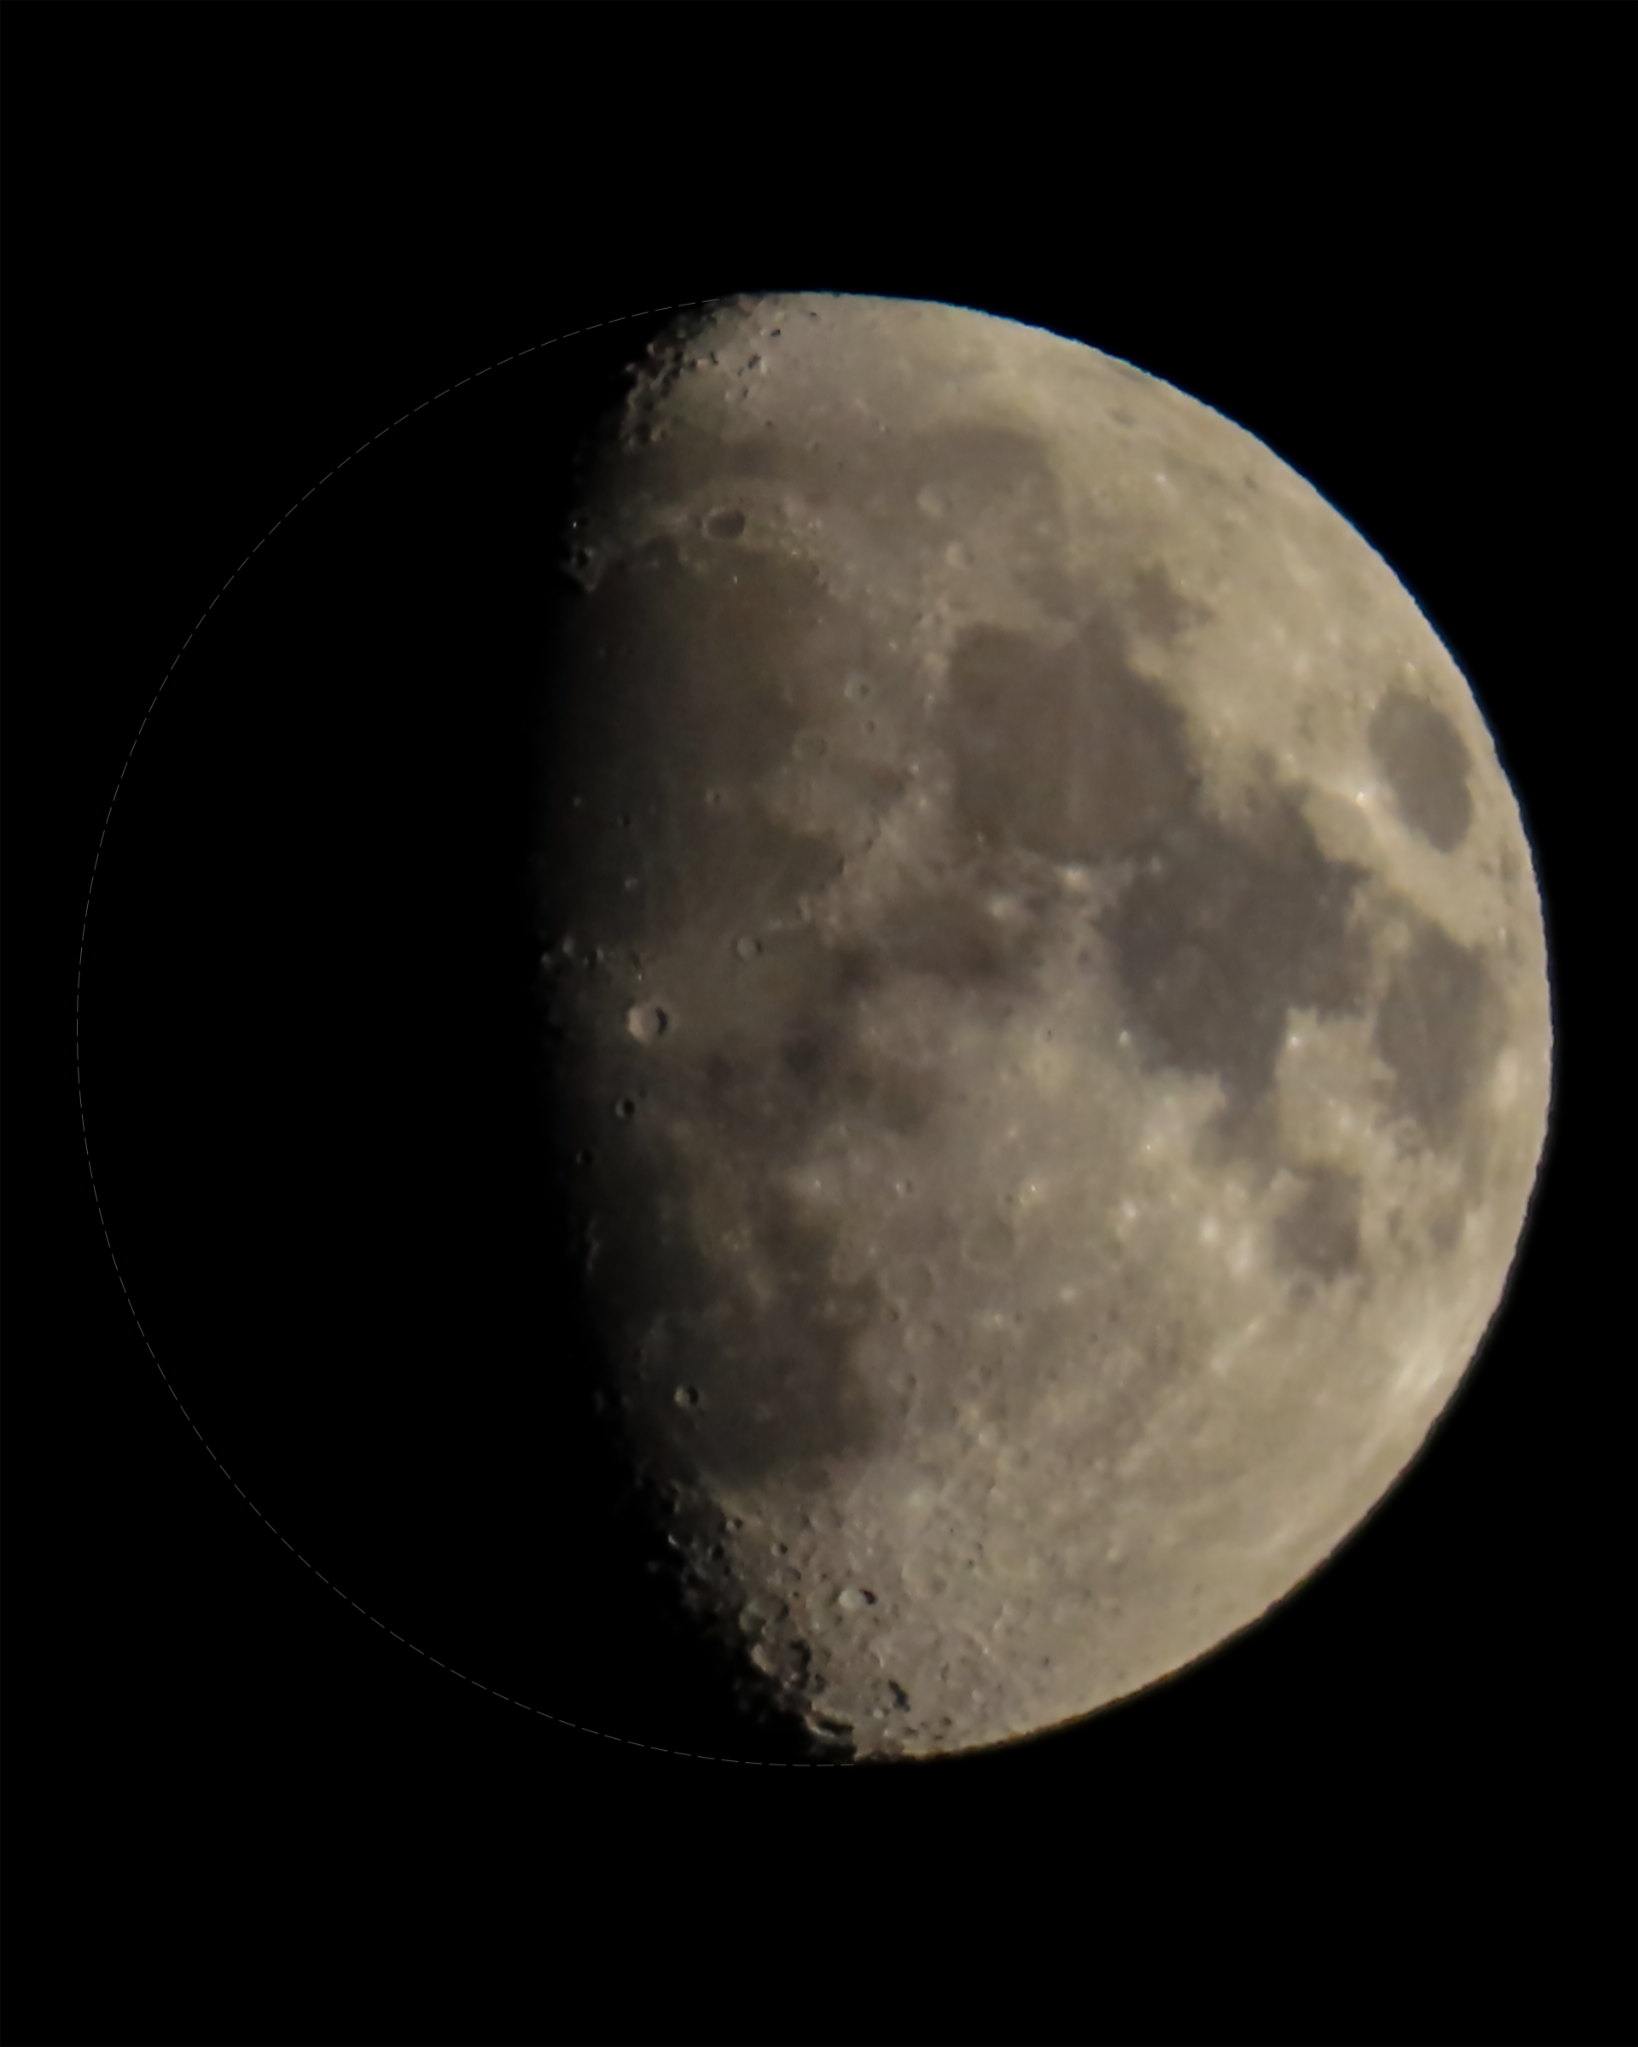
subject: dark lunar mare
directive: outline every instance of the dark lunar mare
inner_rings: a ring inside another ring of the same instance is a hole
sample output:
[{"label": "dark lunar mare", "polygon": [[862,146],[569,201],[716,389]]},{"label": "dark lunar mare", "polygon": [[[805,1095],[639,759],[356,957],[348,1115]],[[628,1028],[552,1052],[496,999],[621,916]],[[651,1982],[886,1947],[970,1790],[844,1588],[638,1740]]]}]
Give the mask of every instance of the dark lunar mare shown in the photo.
[{"label": "dark lunar mare", "polygon": [[1464,744],[1443,711],[1400,688],[1388,690],[1373,715],[1368,730],[1368,744],[1395,797],[1402,818],[1440,852],[1451,853],[1465,840],[1472,818],[1472,800],[1467,778],[1472,764]]}]

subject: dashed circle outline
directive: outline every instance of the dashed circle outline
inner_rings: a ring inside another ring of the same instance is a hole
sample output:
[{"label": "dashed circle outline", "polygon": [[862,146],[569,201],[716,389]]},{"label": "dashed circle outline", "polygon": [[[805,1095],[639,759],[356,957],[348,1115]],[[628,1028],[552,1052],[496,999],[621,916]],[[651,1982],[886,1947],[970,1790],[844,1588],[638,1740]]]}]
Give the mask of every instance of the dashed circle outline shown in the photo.
[{"label": "dashed circle outline", "polygon": [[260,549],[314,493],[378,441],[435,402],[492,371],[547,347],[624,321],[729,302],[727,295],[645,309],[571,330],[518,351],[456,381],[395,420],[354,450],[298,499],[263,535],[214,595],[178,651],[147,708],[120,770],[93,858],[76,965],[75,1008],[75,1071],[82,1135],[93,1199],[115,1274],[143,1343],[184,1418],[223,1476],[260,1521],[315,1578],[375,1626],[430,1663],[501,1702],[593,1738],[684,1759],[754,1768],[833,1770],[857,1766],[848,1758],[832,1762],[783,1762],[698,1754],[611,1734],[570,1721],[510,1697],[457,1670],[393,1630],[336,1587],[281,1534],[232,1479],[186,1409],[152,1347],[121,1274],[100,1204],[85,1119],[80,1057],[80,1000],[85,940],[97,870],[118,795],[133,755],[168,680],[219,600]]}]

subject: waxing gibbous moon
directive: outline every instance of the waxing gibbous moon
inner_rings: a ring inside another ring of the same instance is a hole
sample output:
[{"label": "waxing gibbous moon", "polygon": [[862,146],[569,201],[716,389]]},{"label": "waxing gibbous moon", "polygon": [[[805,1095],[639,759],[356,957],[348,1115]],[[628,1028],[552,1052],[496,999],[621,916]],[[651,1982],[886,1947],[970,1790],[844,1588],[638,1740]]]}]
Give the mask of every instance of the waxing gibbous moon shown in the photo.
[{"label": "waxing gibbous moon", "polygon": [[554,666],[541,787],[553,1095],[594,1316],[630,1452],[660,1503],[700,1619],[738,1645],[747,1681],[841,1757],[923,1757],[1004,1742],[1083,1716],[1183,1667],[1258,1619],[1336,1549],[1413,1459],[1487,1333],[1518,1247],[1546,1131],[1552,1039],[1543,920],[1522,820],[1474,695],[1408,592],[1348,521],[1249,433],[1155,377],[1053,334],[943,303],[783,293],[737,299],[680,319],[651,347],[588,458]]}]

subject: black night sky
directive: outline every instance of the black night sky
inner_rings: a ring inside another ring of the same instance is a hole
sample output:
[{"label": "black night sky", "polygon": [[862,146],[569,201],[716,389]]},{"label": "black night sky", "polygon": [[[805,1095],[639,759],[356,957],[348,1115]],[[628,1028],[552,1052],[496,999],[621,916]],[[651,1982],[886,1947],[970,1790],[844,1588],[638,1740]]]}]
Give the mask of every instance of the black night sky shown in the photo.
[{"label": "black night sky", "polygon": [[[1079,2039],[1489,2043],[1626,2038],[1632,1895],[1632,120],[1596,97],[1631,54],[1627,10],[1490,11],[1494,92],[1418,46],[1396,10],[1374,56],[1302,13],[1317,73],[1374,65],[1411,99],[1391,154],[1318,100],[1218,135],[1168,203],[1132,197],[1133,150],[1056,151],[1027,123],[955,152],[936,207],[921,146],[881,152],[869,202],[840,206],[787,134],[782,201],[714,165],[692,119],[599,159],[567,134],[578,67],[552,69],[552,121],[519,103],[468,148],[394,110],[340,112],[367,38],[322,88],[294,60],[317,15],[260,13],[317,124],[299,152],[161,85],[140,134],[121,80],[159,62],[127,14],[12,14],[13,165],[66,136],[49,191],[13,172],[8,214],[8,1671],[11,1874],[59,1901],[88,1864],[139,1905],[155,1840],[190,1924],[220,1909],[207,1874],[281,1858],[294,1829],[315,1875],[346,1852],[367,1890],[437,1837],[468,1861],[562,1858],[540,1908],[568,1938],[582,1846],[689,1910],[680,1842],[744,1843],[741,1884],[769,1869],[834,1903],[843,1843],[863,1901],[821,1938],[916,1943],[924,1904],[1023,1954],[1018,1887],[1077,1885],[1079,1930],[1040,1897],[1040,1941],[1111,1984],[1102,2017],[1051,2020],[985,1968],[1000,2017],[802,2011],[701,2004],[671,2021],[544,2013],[515,2036],[499,2023],[198,2013],[131,1934],[146,2017],[46,2015],[61,1904],[14,1909],[13,2038]],[[573,447],[669,305],[761,287],[942,298],[1069,333],[1175,383],[1255,432],[1345,512],[1399,572],[1476,686],[1536,843],[1559,977],[1556,1123],[1521,1259],[1484,1360],[1408,1480],[1316,1582],[1203,1666],[1089,1723],[1004,1751],[932,1765],[799,1770],[800,1745],[735,1713],[713,1652],[673,1625],[664,1564],[600,1421],[566,1273],[574,1225],[549,1192],[529,861],[543,671]],[[160,43],[234,42],[233,15],[147,11]],[[1146,1993],[1122,1968],[1165,1913],[1177,1981]],[[1593,110],[1523,139],[1500,107],[1591,93]],[[1229,1957],[1269,1942],[1310,1962],[1238,1981]],[[450,58],[511,63],[498,9]],[[83,92],[63,83],[69,22],[96,21]],[[1140,77],[1166,38],[1115,9]],[[56,80],[23,111],[21,72]]]}]

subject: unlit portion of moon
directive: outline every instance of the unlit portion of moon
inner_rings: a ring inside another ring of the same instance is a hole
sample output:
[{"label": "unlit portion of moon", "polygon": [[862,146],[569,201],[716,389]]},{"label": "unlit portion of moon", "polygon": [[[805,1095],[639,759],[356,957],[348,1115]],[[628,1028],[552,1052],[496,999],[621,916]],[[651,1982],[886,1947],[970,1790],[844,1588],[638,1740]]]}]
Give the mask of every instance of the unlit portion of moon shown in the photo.
[{"label": "unlit portion of moon", "polygon": [[647,360],[590,476],[574,567],[584,590],[567,633],[548,842],[559,1070],[588,1222],[589,1277],[643,1467],[666,1489],[702,1601],[731,1622],[770,1692],[860,1756],[933,1754],[1012,1738],[1086,1713],[1184,1665],[1267,1611],[1349,1534],[1414,1455],[1486,1333],[1517,1248],[1544,1136],[1551,1074],[1547,962],[1528,841],[1485,724],[1461,675],[1399,581],[1346,521],[1254,438],[1171,387],[1074,343],[965,310],[903,301],[780,295],[739,301],[679,324]]}]

